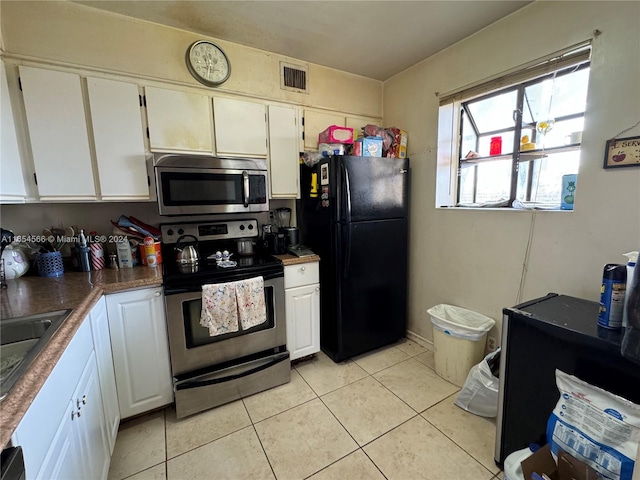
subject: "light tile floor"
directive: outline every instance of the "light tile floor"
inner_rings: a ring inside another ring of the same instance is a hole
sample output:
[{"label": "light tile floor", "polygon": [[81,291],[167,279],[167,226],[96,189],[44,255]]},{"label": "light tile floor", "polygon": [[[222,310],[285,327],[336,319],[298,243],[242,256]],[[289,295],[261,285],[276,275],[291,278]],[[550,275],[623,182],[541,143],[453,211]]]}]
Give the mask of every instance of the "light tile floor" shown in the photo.
[{"label": "light tile floor", "polygon": [[435,375],[433,353],[408,339],[337,365],[322,353],[294,365],[290,383],[178,421],[173,407],[122,423],[112,458],[109,479],[153,480],[248,479],[376,480],[380,479],[477,480],[503,479],[503,474],[493,461],[495,421],[467,413],[453,404],[459,388]]}]

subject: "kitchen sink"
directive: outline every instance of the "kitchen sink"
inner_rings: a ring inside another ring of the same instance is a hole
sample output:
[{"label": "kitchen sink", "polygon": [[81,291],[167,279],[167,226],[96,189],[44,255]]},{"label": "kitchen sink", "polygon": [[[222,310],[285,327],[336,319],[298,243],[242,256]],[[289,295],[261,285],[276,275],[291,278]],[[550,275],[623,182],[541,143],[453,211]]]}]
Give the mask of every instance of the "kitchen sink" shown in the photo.
[{"label": "kitchen sink", "polygon": [[0,400],[4,398],[11,388],[27,370],[33,361],[72,310],[68,309],[58,311],[0,320]]}]

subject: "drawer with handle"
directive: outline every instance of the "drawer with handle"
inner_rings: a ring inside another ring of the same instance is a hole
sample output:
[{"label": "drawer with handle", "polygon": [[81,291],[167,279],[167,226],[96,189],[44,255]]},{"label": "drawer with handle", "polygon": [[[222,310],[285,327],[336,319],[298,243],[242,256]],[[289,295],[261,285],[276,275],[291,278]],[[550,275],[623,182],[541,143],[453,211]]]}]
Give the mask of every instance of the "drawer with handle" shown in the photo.
[{"label": "drawer with handle", "polygon": [[319,262],[311,262],[307,263],[284,266],[284,285],[286,289],[319,283]]}]

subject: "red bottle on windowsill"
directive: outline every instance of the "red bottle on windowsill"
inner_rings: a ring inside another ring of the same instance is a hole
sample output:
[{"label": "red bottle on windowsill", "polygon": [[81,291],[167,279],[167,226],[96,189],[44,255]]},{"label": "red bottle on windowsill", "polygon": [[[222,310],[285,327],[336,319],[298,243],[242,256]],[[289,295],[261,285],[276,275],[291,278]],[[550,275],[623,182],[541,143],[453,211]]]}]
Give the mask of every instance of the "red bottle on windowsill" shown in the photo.
[{"label": "red bottle on windowsill", "polygon": [[502,152],[502,140],[501,136],[497,136],[495,137],[491,137],[490,144],[490,154],[491,156],[496,155],[500,155]]}]

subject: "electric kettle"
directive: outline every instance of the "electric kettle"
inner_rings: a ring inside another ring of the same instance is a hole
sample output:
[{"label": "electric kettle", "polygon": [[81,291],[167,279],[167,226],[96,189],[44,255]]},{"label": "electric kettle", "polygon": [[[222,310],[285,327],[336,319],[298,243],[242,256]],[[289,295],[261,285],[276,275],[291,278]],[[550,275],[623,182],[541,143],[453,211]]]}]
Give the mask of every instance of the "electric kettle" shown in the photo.
[{"label": "electric kettle", "polygon": [[[178,238],[175,246],[176,256],[176,262],[178,266],[195,265],[199,264],[198,242],[196,237],[192,235],[183,235]],[[190,237],[193,241],[184,242],[183,240]]]}]

